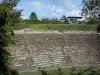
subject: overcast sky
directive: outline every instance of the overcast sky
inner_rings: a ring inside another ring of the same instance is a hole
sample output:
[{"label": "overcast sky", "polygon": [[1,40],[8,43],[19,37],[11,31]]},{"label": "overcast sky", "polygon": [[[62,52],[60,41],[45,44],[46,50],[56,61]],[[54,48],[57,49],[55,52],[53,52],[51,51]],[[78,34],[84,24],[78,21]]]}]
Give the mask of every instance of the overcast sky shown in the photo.
[{"label": "overcast sky", "polygon": [[59,18],[63,15],[70,16],[80,16],[81,9],[81,5],[80,7],[82,0],[20,0],[22,1],[18,4],[17,8],[20,9],[24,9],[23,13],[22,11],[23,18],[29,18],[29,16],[31,13],[32,12],[36,12],[38,17],[41,18],[45,17],[52,18]]}]

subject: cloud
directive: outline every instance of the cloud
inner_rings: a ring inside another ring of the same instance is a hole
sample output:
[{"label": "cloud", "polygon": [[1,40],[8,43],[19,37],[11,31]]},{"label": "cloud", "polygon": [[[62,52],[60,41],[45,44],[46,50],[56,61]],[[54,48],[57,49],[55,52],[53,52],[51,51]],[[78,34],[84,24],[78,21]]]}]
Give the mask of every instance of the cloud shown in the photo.
[{"label": "cloud", "polygon": [[75,9],[75,6],[72,2],[72,0],[50,0],[50,3],[55,6],[58,7],[60,7],[66,10],[70,10],[68,11]]},{"label": "cloud", "polygon": [[52,8],[52,16],[58,18],[59,18],[63,15],[65,15],[65,10],[60,8],[56,8],[54,11]]},{"label": "cloud", "polygon": [[39,10],[44,7],[44,4],[40,1],[34,1],[32,2],[28,2],[27,4]]},{"label": "cloud", "polygon": [[80,9],[67,10],[59,7],[57,7],[53,5],[50,7],[48,8],[50,9],[52,13],[51,14],[52,16],[60,19],[63,15],[66,15],[66,17],[71,16],[82,16],[80,15],[81,11]]},{"label": "cloud", "polygon": [[78,10],[73,10],[68,12],[67,15],[72,16],[80,16],[81,14],[80,15],[81,11],[81,10],[76,9]]},{"label": "cloud", "polygon": [[60,19],[63,15],[66,15],[66,17],[71,16],[82,16],[80,15],[81,11],[81,10],[76,8],[76,7],[72,1],[73,0],[50,0],[51,6],[49,6],[49,8],[52,12],[52,16]]},{"label": "cloud", "polygon": [[[50,18],[54,17],[59,19],[64,15],[66,15],[66,17],[71,16],[82,16],[79,14],[81,11],[81,10],[77,8],[77,6],[71,1],[73,0],[49,0],[50,3],[46,3],[43,1],[30,1],[26,3],[30,6],[31,6],[36,9],[41,11],[42,12],[38,14],[39,16],[39,18],[41,18],[45,16],[49,18]],[[42,9],[43,8],[43,10],[39,10]]]},{"label": "cloud", "polygon": [[29,18],[25,16],[21,16],[22,19],[27,19]]}]

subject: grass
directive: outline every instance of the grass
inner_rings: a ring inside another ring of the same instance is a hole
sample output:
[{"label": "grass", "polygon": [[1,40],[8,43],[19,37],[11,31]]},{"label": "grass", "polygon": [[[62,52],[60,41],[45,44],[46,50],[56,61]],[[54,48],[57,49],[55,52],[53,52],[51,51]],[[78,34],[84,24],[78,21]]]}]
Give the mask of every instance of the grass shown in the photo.
[{"label": "grass", "polygon": [[11,26],[9,27],[15,30],[20,30],[25,28],[29,28],[30,27],[26,24],[20,23],[21,24],[17,24],[13,26]]},{"label": "grass", "polygon": [[[21,72],[20,75],[41,75],[41,73],[37,71],[35,72]],[[63,75],[70,75],[71,70],[71,66],[70,68],[68,67],[66,68],[62,68]],[[54,71],[57,71],[57,69],[54,69],[50,70],[46,70],[46,72],[50,75],[59,75]],[[77,67],[76,70],[77,68],[76,73],[79,69],[84,70],[90,67],[86,66],[82,67],[84,66],[81,67]],[[100,69],[100,67],[97,67],[97,69]]]},{"label": "grass", "polygon": [[28,28],[32,30],[55,30],[64,31],[62,30],[68,31],[66,30],[70,31],[74,30],[75,31],[96,31],[97,27],[97,25],[92,25],[78,24],[28,24],[30,25],[24,24],[21,24],[17,25],[13,27],[15,30],[19,30],[24,28]]},{"label": "grass", "polygon": [[[19,74],[21,75],[41,75],[41,73],[37,71],[35,72],[23,72]],[[57,75],[56,71],[55,73],[56,69],[51,69],[53,70],[46,70],[49,75]],[[70,69],[72,68],[64,68],[62,69],[64,73],[64,75],[69,75]]]},{"label": "grass", "polygon": [[28,26],[30,27],[29,28],[32,30],[67,30],[65,31],[69,30],[82,31],[96,31],[97,25],[89,25],[75,24],[36,24],[38,25],[33,24]]}]

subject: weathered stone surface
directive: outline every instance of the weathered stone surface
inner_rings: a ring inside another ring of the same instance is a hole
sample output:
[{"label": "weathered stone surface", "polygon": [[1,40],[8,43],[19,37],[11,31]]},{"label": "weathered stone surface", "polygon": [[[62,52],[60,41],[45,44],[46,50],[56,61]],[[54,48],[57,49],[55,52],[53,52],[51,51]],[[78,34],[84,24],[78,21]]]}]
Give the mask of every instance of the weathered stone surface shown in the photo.
[{"label": "weathered stone surface", "polygon": [[100,64],[100,34],[98,34],[94,32],[62,32],[35,32],[29,31],[31,32],[25,32],[21,33],[15,32],[15,36],[14,38],[15,44],[13,45],[15,54],[14,52],[15,61],[13,61],[15,68],[22,71],[25,70],[31,70],[36,68],[39,67],[51,68],[59,66],[65,67],[66,66],[74,66],[81,65]]}]

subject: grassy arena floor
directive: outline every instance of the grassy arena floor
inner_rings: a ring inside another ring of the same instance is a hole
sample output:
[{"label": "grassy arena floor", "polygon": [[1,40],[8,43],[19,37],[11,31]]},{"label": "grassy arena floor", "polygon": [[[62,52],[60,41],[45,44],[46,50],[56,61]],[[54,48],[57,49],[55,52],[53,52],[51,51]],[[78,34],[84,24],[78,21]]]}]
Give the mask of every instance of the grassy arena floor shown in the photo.
[{"label": "grassy arena floor", "polygon": [[[21,72],[20,75],[41,75],[41,73],[37,71],[35,72]],[[62,68],[62,69],[63,74],[61,75],[70,75],[71,69],[72,68]],[[59,75],[54,71],[57,71],[57,69],[53,69],[51,70],[47,70],[45,71],[49,74],[47,75]],[[83,67],[84,66],[80,67],[75,68],[77,69],[76,73],[79,69],[84,70],[86,69],[90,67],[85,66]],[[100,70],[100,67],[96,66],[98,70],[99,68]]]}]

